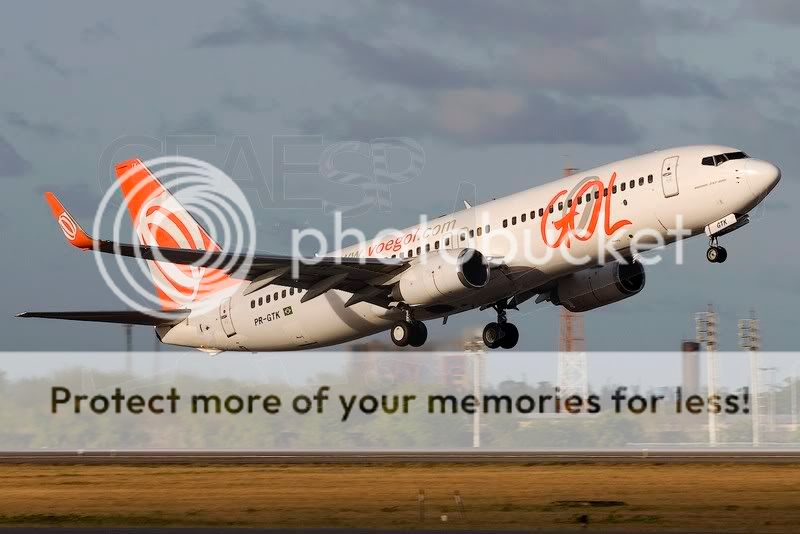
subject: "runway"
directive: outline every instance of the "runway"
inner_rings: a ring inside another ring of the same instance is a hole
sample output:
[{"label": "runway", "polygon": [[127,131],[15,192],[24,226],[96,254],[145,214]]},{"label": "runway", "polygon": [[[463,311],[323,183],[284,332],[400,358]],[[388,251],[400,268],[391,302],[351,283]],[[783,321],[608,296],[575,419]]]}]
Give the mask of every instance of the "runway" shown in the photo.
[{"label": "runway", "polygon": [[56,450],[0,452],[0,464],[79,465],[121,465],[184,464],[188,465],[321,464],[472,464],[551,464],[555,463],[590,464],[800,464],[800,450],[776,449],[624,449],[616,450],[514,451],[460,450],[419,452],[390,450],[374,451],[273,451],[225,450]]}]

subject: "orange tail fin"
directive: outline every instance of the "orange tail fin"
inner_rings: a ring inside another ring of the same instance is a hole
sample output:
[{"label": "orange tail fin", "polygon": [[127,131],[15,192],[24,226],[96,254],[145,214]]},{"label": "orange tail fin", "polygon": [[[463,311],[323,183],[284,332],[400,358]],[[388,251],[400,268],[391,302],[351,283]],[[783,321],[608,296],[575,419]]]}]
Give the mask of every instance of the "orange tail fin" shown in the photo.
[{"label": "orange tail fin", "polygon": [[[196,220],[158,180],[138,158],[116,164],[116,172],[125,201],[141,244],[153,247],[217,251],[221,249]],[[221,290],[226,289],[241,282],[228,276],[224,271],[157,261],[147,261],[163,309],[185,308],[195,301],[204,299]]]}]

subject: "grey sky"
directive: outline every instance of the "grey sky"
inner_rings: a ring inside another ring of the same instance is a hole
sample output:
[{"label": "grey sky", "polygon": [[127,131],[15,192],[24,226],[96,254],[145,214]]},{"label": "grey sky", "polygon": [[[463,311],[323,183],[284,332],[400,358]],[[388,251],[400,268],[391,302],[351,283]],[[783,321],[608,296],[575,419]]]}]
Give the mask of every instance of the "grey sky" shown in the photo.
[{"label": "grey sky", "polygon": [[[507,194],[556,178],[565,163],[584,168],[662,147],[705,142],[728,144],[778,163],[785,177],[755,222],[724,240],[731,257],[724,266],[706,263],[702,237],[688,243],[685,266],[659,265],[648,268],[647,289],[635,298],[586,315],[587,339],[594,350],[672,350],[693,333],[691,314],[713,301],[721,312],[722,348],[736,349],[735,324],[753,305],[763,319],[766,349],[796,350],[799,251],[795,234],[794,200],[800,193],[800,152],[796,148],[800,84],[798,14],[796,2],[715,3],[635,1],[605,2],[469,2],[135,2],[11,2],[0,19],[0,239],[4,252],[0,331],[6,349],[119,349],[124,341],[120,327],[13,319],[12,314],[25,310],[119,308],[123,306],[104,285],[90,256],[67,248],[40,195],[45,189],[60,191],[88,227],[92,205],[111,181],[111,168],[98,168],[120,137],[139,136],[144,146],[169,134],[205,136],[182,139],[181,153],[202,158],[221,167],[230,159],[234,136],[249,136],[256,161],[239,158],[229,171],[255,200],[259,249],[286,254],[293,225],[328,225],[330,220],[317,208],[289,209],[274,200],[272,136],[319,133],[326,141],[405,135],[416,138],[426,151],[426,167],[419,179],[392,187],[392,212],[372,212],[348,221],[366,231],[414,224],[419,211],[435,216],[452,208],[460,182],[475,183],[479,201]],[[514,319],[525,331],[520,348],[550,351],[557,343],[558,308],[526,304]],[[316,176],[294,176],[286,184],[287,195],[354,203],[359,197],[351,190]],[[465,326],[488,321],[489,313],[471,312],[443,327],[431,325],[431,338],[457,336]],[[163,151],[143,146],[120,148],[114,158],[153,157]],[[137,349],[152,348],[152,331],[142,327],[134,333]]]}]

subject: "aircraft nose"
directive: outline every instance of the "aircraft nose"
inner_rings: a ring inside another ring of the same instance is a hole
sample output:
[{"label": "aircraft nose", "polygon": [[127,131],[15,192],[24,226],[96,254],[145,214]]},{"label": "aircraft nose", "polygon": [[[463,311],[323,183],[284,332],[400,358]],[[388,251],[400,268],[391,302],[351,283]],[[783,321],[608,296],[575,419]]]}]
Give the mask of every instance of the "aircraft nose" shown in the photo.
[{"label": "aircraft nose", "polygon": [[754,159],[749,159],[745,166],[745,172],[749,186],[753,194],[760,200],[764,198],[777,184],[781,177],[781,171],[777,166],[767,161]]}]

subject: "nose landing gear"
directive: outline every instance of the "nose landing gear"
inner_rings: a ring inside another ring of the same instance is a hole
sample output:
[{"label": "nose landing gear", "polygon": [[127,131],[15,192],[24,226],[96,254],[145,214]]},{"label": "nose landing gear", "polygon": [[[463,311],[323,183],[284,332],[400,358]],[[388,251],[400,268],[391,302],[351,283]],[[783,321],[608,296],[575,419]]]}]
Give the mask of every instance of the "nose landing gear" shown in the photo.
[{"label": "nose landing gear", "polygon": [[723,263],[727,258],[727,252],[725,248],[719,245],[716,237],[712,237],[710,240],[709,247],[706,253],[707,260],[712,263]]},{"label": "nose landing gear", "polygon": [[491,349],[499,348],[510,349],[516,346],[519,339],[519,332],[517,328],[514,324],[507,322],[506,309],[505,303],[498,303],[493,306],[497,313],[497,321],[487,324],[484,329],[482,337],[485,345]]}]

